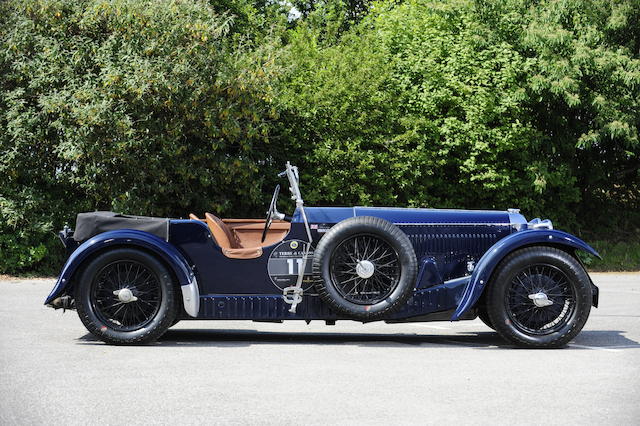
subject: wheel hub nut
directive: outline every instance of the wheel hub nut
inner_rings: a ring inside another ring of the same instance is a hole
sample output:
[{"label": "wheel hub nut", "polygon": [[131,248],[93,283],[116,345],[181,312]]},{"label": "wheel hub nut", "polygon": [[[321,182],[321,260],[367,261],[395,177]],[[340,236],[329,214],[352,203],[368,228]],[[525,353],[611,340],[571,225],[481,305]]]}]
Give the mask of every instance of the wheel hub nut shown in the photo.
[{"label": "wheel hub nut", "polygon": [[131,290],[127,288],[122,288],[124,289],[116,290],[112,294],[116,295],[121,302],[126,303],[132,302],[138,300],[136,296],[134,296]]},{"label": "wheel hub nut", "polygon": [[548,298],[546,294],[542,292],[538,292],[538,293],[528,295],[528,298],[532,300],[536,307],[545,307],[553,304],[553,301],[549,299]]},{"label": "wheel hub nut", "polygon": [[362,260],[357,263],[356,268],[356,272],[360,278],[367,279],[371,277],[374,273],[375,271],[375,267],[373,263],[367,260]]}]

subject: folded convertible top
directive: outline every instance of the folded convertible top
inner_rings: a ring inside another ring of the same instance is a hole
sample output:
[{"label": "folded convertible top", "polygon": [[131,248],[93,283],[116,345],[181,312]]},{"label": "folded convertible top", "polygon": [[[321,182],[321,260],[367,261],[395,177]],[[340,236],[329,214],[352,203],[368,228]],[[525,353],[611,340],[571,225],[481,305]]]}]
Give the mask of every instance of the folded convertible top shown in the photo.
[{"label": "folded convertible top", "polygon": [[150,233],[168,241],[169,218],[159,218],[127,215],[108,211],[96,211],[94,212],[80,213],[77,215],[76,226],[73,237],[77,241],[82,242],[98,234],[108,231],[122,229],[131,229],[143,231]]}]

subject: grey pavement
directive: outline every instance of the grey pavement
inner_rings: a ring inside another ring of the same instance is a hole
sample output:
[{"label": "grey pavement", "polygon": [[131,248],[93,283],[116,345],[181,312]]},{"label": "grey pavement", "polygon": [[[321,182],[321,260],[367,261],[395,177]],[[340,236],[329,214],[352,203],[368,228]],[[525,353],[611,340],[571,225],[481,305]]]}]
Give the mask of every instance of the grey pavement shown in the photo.
[{"label": "grey pavement", "polygon": [[512,348],[478,320],[454,323],[397,324],[341,322],[329,327],[320,322],[271,324],[242,321],[182,321],[154,345],[134,347],[107,346],[87,333],[74,311],[54,311],[41,305],[54,280],[0,280],[0,420],[2,424],[383,424],[640,424],[640,274],[591,274],[601,291],[600,308],[593,310],[584,330],[563,350],[529,350]]}]

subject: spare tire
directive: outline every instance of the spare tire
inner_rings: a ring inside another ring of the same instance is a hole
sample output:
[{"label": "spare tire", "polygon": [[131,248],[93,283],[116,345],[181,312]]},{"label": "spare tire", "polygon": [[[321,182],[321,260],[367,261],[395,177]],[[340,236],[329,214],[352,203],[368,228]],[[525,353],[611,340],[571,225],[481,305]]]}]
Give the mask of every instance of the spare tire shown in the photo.
[{"label": "spare tire", "polygon": [[417,263],[413,246],[405,233],[388,221],[375,217],[361,216],[347,219],[337,224],[328,231],[316,246],[313,262],[313,272],[316,279],[315,286],[321,298],[335,310],[349,317],[362,320],[375,320],[398,310],[412,295],[417,273]]}]

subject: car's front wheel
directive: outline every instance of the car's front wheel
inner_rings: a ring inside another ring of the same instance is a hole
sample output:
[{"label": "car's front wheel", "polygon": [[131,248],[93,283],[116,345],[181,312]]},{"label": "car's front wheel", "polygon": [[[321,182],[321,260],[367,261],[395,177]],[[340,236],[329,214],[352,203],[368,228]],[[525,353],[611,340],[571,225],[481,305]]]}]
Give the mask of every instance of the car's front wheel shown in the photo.
[{"label": "car's front wheel", "polygon": [[75,287],[75,301],[79,317],[87,329],[98,338],[110,344],[142,344],[155,340],[173,324],[177,314],[177,305],[174,286],[169,271],[157,258],[143,251],[131,248],[118,248],[101,253],[87,265]]},{"label": "car's front wheel", "polygon": [[498,267],[489,285],[486,302],[489,319],[497,332],[504,338],[520,346],[539,348],[559,347],[565,345],[581,331],[588,317],[592,301],[592,292],[590,279],[581,264],[571,255],[561,250],[550,247],[530,247],[516,251],[505,258]]}]

